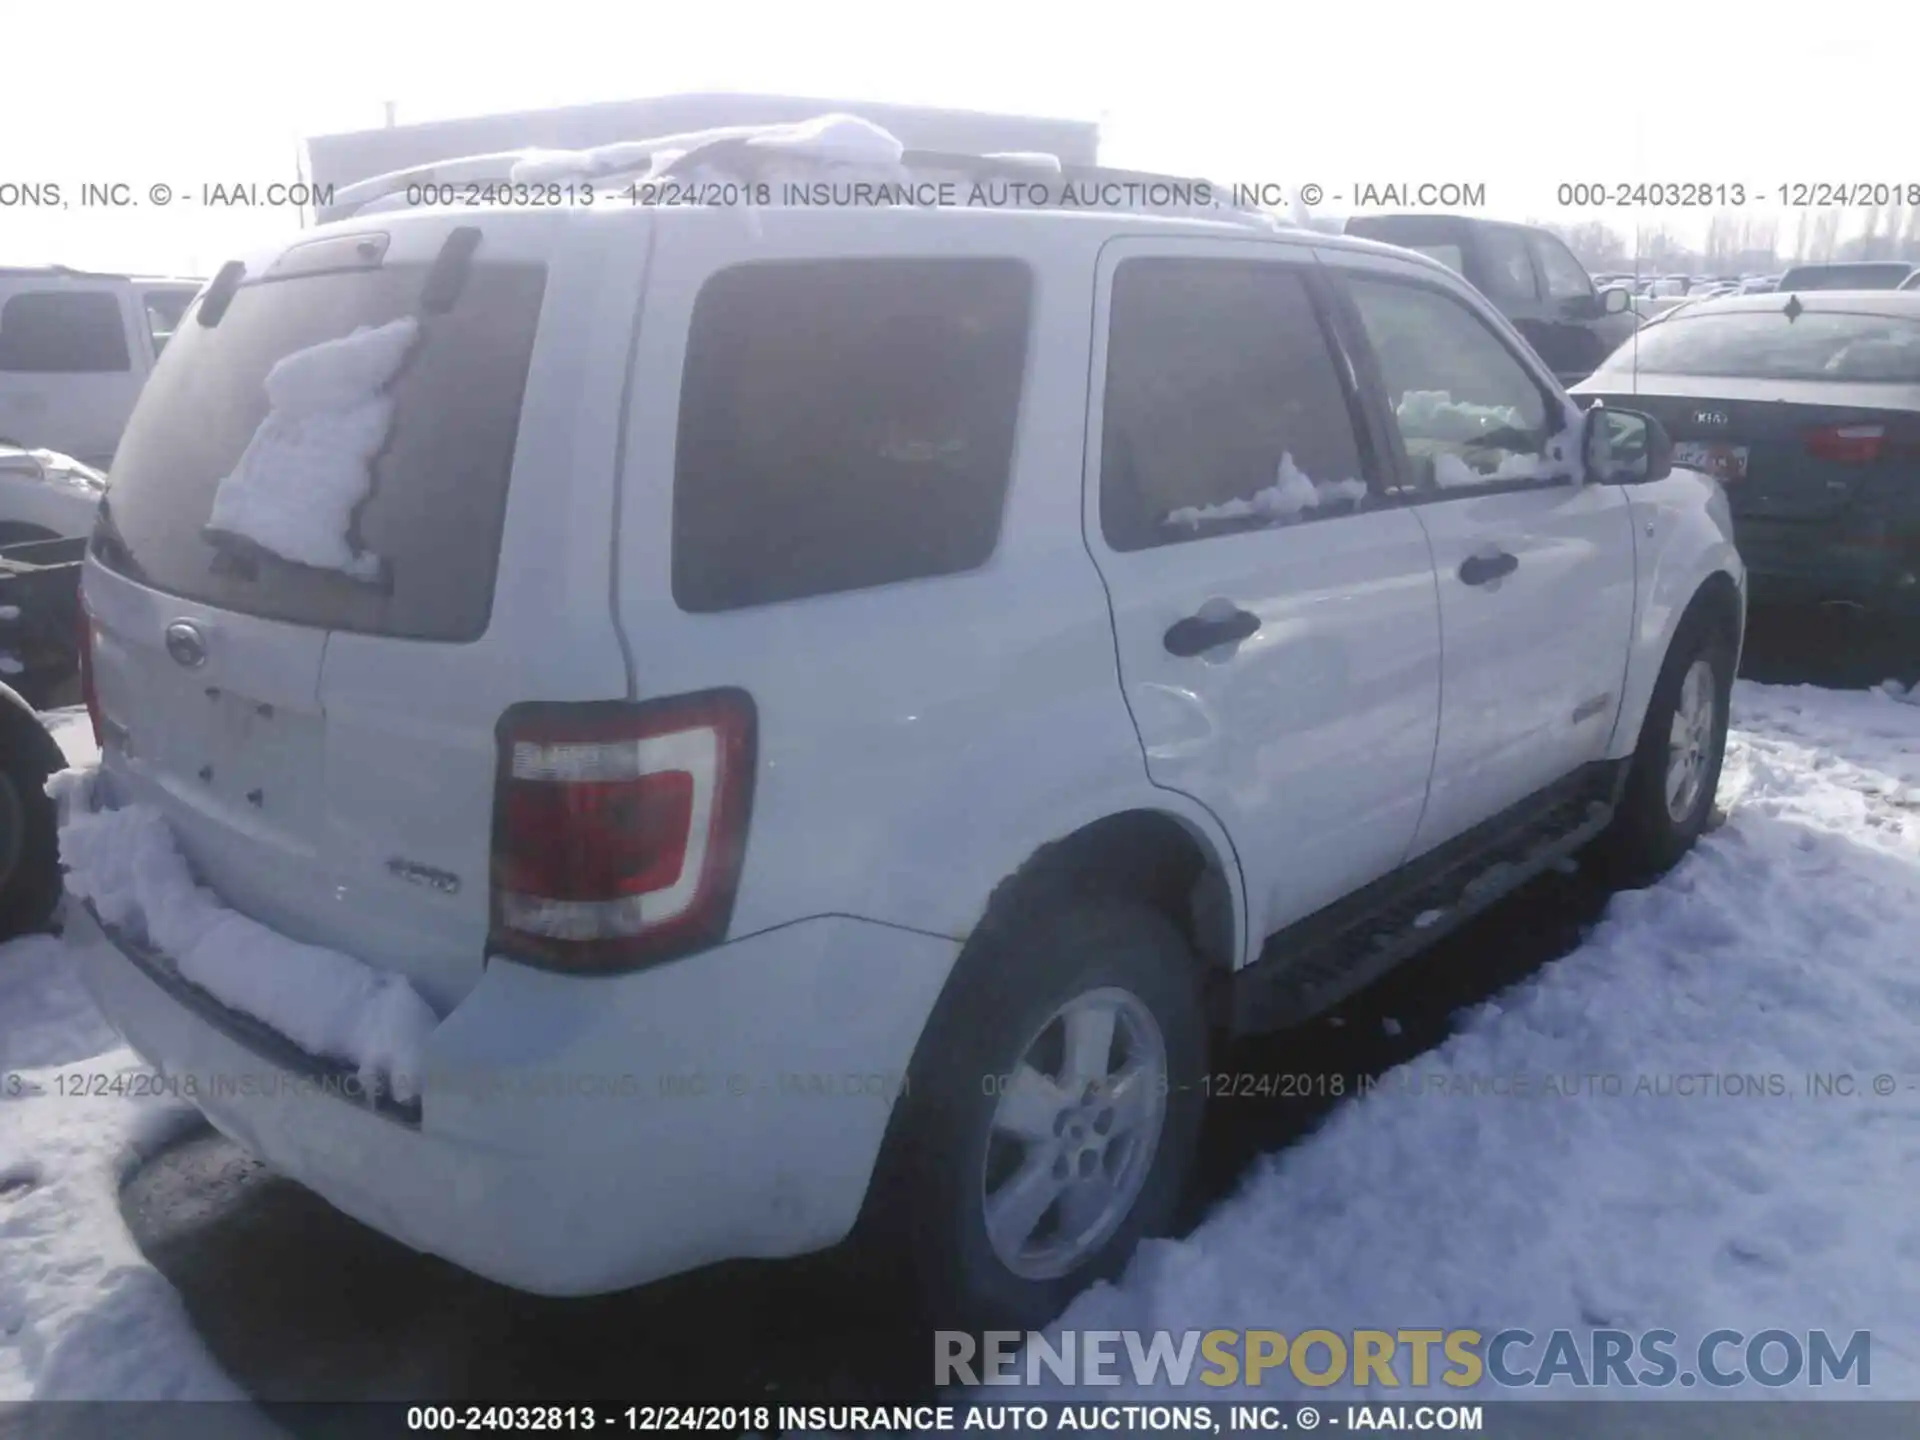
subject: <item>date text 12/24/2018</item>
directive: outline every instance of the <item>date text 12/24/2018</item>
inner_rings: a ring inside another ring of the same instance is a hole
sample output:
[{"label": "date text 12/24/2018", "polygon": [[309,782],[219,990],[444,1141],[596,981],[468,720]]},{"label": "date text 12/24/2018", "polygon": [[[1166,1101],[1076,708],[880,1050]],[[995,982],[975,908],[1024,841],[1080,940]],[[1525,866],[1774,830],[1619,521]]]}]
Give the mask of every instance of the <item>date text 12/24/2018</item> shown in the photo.
[{"label": "date text 12/24/2018", "polygon": [[1560,206],[1572,208],[1736,208],[1753,205],[1771,204],[1790,209],[1820,209],[1920,205],[1920,181],[1864,181],[1832,180],[1828,181],[1795,181],[1771,185],[1751,185],[1741,182],[1685,181],[1655,182],[1598,181],[1562,182],[1556,186],[1555,199]]}]

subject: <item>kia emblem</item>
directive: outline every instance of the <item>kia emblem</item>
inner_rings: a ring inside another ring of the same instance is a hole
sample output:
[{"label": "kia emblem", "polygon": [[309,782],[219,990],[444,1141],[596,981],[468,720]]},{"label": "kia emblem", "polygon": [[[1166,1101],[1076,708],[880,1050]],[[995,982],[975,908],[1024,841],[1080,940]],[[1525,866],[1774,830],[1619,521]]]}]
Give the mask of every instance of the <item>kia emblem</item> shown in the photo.
[{"label": "kia emblem", "polygon": [[1705,426],[1725,426],[1730,423],[1729,415],[1725,411],[1700,409],[1693,412],[1694,423]]},{"label": "kia emblem", "polygon": [[199,629],[188,621],[177,621],[168,626],[164,635],[165,648],[170,656],[181,666],[195,670],[205,664],[207,656],[205,641]]}]

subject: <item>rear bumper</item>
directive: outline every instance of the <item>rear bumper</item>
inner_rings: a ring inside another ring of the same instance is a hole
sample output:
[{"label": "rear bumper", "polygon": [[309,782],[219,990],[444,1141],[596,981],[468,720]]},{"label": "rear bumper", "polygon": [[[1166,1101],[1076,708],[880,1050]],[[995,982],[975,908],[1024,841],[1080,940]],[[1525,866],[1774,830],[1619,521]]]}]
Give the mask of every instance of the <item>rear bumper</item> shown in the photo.
[{"label": "rear bumper", "polygon": [[378,1231],[504,1284],[544,1295],[579,1295],[619,1289],[731,1257],[793,1255],[835,1244],[852,1228],[923,1023],[959,949],[955,942],[843,917],[818,917],[744,939],[679,963],[601,980],[559,976],[496,960],[429,1040],[426,1089],[417,1116],[374,1109],[269,1044],[254,1043],[212,1007],[167,984],[151,957],[104,931],[85,905],[70,896],[66,943],[94,999],[135,1049],[180,1085],[216,1127],[273,1167]]},{"label": "rear bumper", "polygon": [[1873,545],[1824,525],[1774,526],[1741,525],[1736,518],[1736,541],[1749,573],[1753,603],[1771,606],[1810,606],[1836,602],[1892,615],[1920,615],[1920,554]]}]

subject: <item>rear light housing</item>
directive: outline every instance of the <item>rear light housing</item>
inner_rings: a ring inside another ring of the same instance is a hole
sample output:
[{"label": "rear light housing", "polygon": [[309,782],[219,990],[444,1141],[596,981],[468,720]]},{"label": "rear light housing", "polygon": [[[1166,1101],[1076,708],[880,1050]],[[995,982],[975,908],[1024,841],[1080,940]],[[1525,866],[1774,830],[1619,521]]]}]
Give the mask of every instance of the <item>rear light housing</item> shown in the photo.
[{"label": "rear light housing", "polygon": [[529,703],[509,708],[497,728],[498,755],[492,846],[489,953],[577,973],[611,973],[673,958],[718,944],[727,933],[743,863],[757,757],[757,716],[751,697],[741,689],[719,689],[646,702]]},{"label": "rear light housing", "polygon": [[76,603],[77,629],[76,643],[81,694],[89,719],[96,748],[104,748],[104,725],[95,682],[93,656],[95,629],[93,619],[82,596]]},{"label": "rear light housing", "polygon": [[1805,448],[1810,455],[1833,463],[1868,465],[1878,463],[1886,444],[1886,427],[1877,423],[1820,427],[1805,433]]}]

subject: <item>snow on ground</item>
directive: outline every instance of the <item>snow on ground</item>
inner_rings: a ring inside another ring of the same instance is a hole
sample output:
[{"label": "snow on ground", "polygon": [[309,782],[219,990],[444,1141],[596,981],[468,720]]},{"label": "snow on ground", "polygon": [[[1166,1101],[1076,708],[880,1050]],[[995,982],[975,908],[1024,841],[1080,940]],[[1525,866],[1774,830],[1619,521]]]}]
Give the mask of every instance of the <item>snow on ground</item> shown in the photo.
[{"label": "snow on ground", "polygon": [[[1717,1327],[1872,1330],[1875,1397],[1920,1397],[1920,1206],[1920,972],[1920,709],[1883,694],[1741,684],[1722,797],[1729,818],[1663,884],[1617,897],[1585,946],[1463,1020],[1455,1036],[1334,1113],[1318,1133],[1263,1162],[1187,1241],[1149,1245],[1120,1283],[1084,1294],[1058,1323],[1076,1329],[1508,1327],[1674,1329],[1688,1342]],[[229,1395],[168,1287],[132,1247],[114,1207],[117,1179],[183,1115],[165,1100],[64,1095],[63,1075],[144,1075],[95,1014],[44,938],[0,946],[0,1071],[19,1076],[20,1092],[0,1095],[0,1397]],[[1532,1076],[1529,1097],[1445,1094],[1459,1079]],[[1807,1072],[1850,1072],[1865,1094],[1814,1099],[1800,1093]],[[84,721],[60,720],[61,740],[77,763],[90,759]],[[1674,1078],[1732,1075],[1762,1080],[1760,1096],[1728,1094],[1729,1083]],[[1623,1077],[1625,1094],[1589,1093],[1608,1074]],[[1896,1076],[1895,1094],[1875,1097],[1872,1076]],[[1266,1376],[1269,1399],[1292,1385]],[[1790,1093],[1765,1093],[1777,1073]]]},{"label": "snow on ground", "polygon": [[[1873,1398],[1920,1398],[1920,944],[1920,714],[1885,694],[1740,684],[1721,798],[1729,819],[1656,888],[1618,895],[1583,947],[1462,1020],[1455,1035],[1338,1111],[1315,1136],[1265,1161],[1189,1240],[1146,1248],[1120,1283],[1084,1294],[1058,1323],[1076,1329],[1475,1327],[1482,1330],[1674,1329],[1685,1348],[1718,1327],[1873,1332]],[[1451,1093],[1461,1080],[1531,1076],[1529,1097]],[[1803,1090],[1808,1073],[1849,1072],[1861,1094],[1810,1098]],[[1266,1394],[1311,1399],[1304,1387],[1267,1375]]]},{"label": "snow on ground", "polygon": [[[109,1028],[64,962],[60,943],[50,937],[31,937],[0,946],[0,1403],[24,1399],[169,1398],[230,1399],[239,1393],[202,1348],[174,1292],[136,1249],[120,1221],[116,1200],[121,1177],[195,1116],[193,1110],[154,1093],[126,1093],[151,1081],[151,1073]],[[51,727],[71,762],[84,765],[98,758],[84,712],[68,711],[53,716]]]}]

